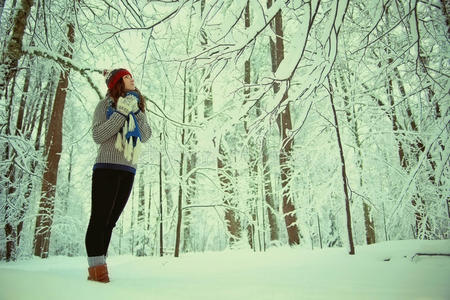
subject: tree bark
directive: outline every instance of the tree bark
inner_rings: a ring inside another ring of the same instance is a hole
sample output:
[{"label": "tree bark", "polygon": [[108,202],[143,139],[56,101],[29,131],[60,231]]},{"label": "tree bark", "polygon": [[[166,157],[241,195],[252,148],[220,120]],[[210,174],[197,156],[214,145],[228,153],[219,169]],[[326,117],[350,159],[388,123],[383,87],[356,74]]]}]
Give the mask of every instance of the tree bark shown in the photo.
[{"label": "tree bark", "polygon": [[[250,213],[252,222],[248,222],[247,231],[248,241],[251,248],[255,249],[255,232],[259,231],[259,227],[256,227],[257,219],[258,184],[256,180],[258,176],[258,156],[259,152],[253,139],[248,139],[249,163],[249,174],[248,172],[249,180],[249,189],[247,202],[250,208]],[[244,99],[243,104],[245,105],[249,99],[250,95],[251,69],[250,56],[244,63]],[[250,27],[250,13],[249,0],[247,3],[244,14],[244,23],[246,29]],[[244,119],[244,128],[248,136],[249,133],[247,119]],[[257,106],[255,110],[259,110]],[[258,111],[255,113],[258,115]]]},{"label": "tree bark", "polygon": [[[184,151],[185,139],[185,130],[183,127],[181,137],[181,152],[180,157],[179,180],[178,203],[177,211],[178,213],[176,233],[176,241],[174,257],[179,257],[180,246],[181,242],[181,229],[183,220],[183,214],[182,210],[183,206],[183,186],[184,184],[183,179],[184,161],[185,155]],[[183,110],[182,121],[184,124],[186,117],[185,119],[186,113],[186,103],[187,99],[186,90],[186,79],[187,67],[185,67],[184,74],[184,87],[183,106]]]},{"label": "tree bark", "polygon": [[[195,170],[197,163],[197,152],[195,148],[197,144],[197,138],[195,132],[189,130],[187,131],[189,138],[187,143],[186,164],[186,174],[188,174],[186,192],[186,206],[190,206],[192,204],[192,200],[196,194],[197,179]],[[191,235],[191,211],[189,208],[184,210],[184,215],[183,252],[187,252],[196,251],[193,248],[193,241]],[[194,107],[197,99],[193,90],[192,78],[191,74],[187,74],[187,87],[188,91],[187,96],[187,109],[190,113],[187,117],[189,123],[191,123],[197,115],[197,111]]]},{"label": "tree bark", "polygon": [[138,204],[138,208],[137,223],[138,231],[140,234],[138,236],[138,246],[140,243],[141,248],[138,248],[136,252],[137,256],[145,256],[145,243],[146,245],[145,239],[146,235],[145,230],[146,230],[145,217],[145,201],[144,178],[144,169],[140,169],[142,170],[139,173],[139,183]]},{"label": "tree bark", "polygon": [[[188,147],[188,152],[186,156],[186,174],[192,173],[187,179],[186,194],[186,206],[190,206],[192,203],[192,198],[194,197],[196,188],[196,179],[195,172],[192,172],[196,165],[196,156],[195,152],[189,151],[192,147]],[[183,251],[184,253],[193,251],[192,247],[191,228],[191,213],[190,209],[185,209],[183,219],[184,217],[184,221],[183,228],[184,229],[183,236]],[[191,139],[189,143],[193,143],[195,141],[191,140],[196,138],[191,135],[190,137]]]},{"label": "tree bark", "polygon": [[[4,210],[5,214],[5,228],[4,226],[6,241],[6,261],[15,260],[16,259],[16,246],[17,234],[15,226],[17,211],[13,208],[17,206],[17,202],[15,193],[16,191],[16,185],[17,177],[15,164],[18,157],[18,154],[14,148],[7,144],[3,156],[4,161],[12,160],[7,170],[6,175],[7,184],[4,186],[7,191]],[[14,76],[11,91],[9,96],[10,100],[6,108],[7,112],[7,119],[5,131],[6,135],[11,135],[12,112],[13,110],[14,89],[16,80],[16,76]]]},{"label": "tree bark", "polygon": [[[213,110],[213,106],[212,89],[210,81],[209,83],[210,76],[209,72],[208,74],[207,72],[206,76],[203,81],[203,86],[201,90],[203,91],[204,101],[204,118],[207,119],[212,116]],[[201,37],[201,41],[200,41],[203,48],[206,49],[208,45],[208,38],[206,32],[203,28],[200,29]],[[201,0],[201,18],[203,18],[204,11],[205,7],[205,0]],[[203,79],[203,77],[207,71],[206,69],[202,69],[201,73]]]},{"label": "tree bark", "polygon": [[16,124],[16,129],[15,134],[16,136],[24,132],[22,131],[23,127],[24,119],[25,105],[29,88],[30,83],[31,71],[31,64],[29,64],[25,75],[25,79],[22,91],[22,95],[21,100],[19,106],[19,110],[17,119]]},{"label": "tree bark", "polygon": [[5,94],[5,89],[9,82],[13,77],[17,70],[18,62],[23,55],[22,50],[22,46],[24,34],[27,23],[28,17],[34,2],[33,0],[21,0],[19,7],[13,21],[13,26],[12,30],[11,37],[7,43],[6,47],[6,51],[1,62],[0,67],[3,70],[0,74],[0,99],[2,99]]},{"label": "tree bark", "polygon": [[447,34],[450,35],[450,16],[447,7],[447,1],[445,0],[440,0],[441,4],[441,7],[442,13],[445,18],[445,20],[447,28]]},{"label": "tree bark", "polygon": [[[54,202],[57,180],[57,176],[60,157],[62,150],[62,131],[64,107],[67,93],[68,79],[70,70],[61,72],[56,93],[50,122],[45,144],[45,155],[47,156],[46,167],[43,175],[41,195],[41,199],[39,205],[39,211],[36,220],[34,243],[34,255],[43,258],[48,257],[51,228],[53,222]],[[74,42],[74,26],[71,22],[68,26],[68,40],[71,46]],[[71,60],[73,51],[70,47],[63,55]]]},{"label": "tree bark", "polygon": [[[160,242],[160,256],[162,257],[164,254],[163,232],[163,198],[162,193],[163,187],[162,172],[163,174],[162,167],[162,152],[160,149],[159,156],[159,208],[160,220],[159,224]],[[160,134],[160,146],[162,146],[162,131]],[[159,148],[162,149],[162,147]]]},{"label": "tree bark", "polygon": [[135,209],[134,205],[135,201],[135,189],[132,189],[132,193],[130,198],[131,204],[131,217],[130,222],[131,240],[131,255],[134,255],[135,241],[135,231],[134,226],[135,222]]},{"label": "tree bark", "polygon": [[[297,224],[297,218],[293,201],[290,191],[290,184],[292,172],[290,165],[290,161],[292,154],[292,148],[293,142],[292,138],[287,135],[292,129],[290,107],[289,103],[284,103],[288,97],[288,92],[286,89],[281,101],[281,105],[285,105],[285,107],[281,113],[277,116],[277,122],[282,142],[279,157],[281,173],[282,194],[283,202],[282,207],[288,235],[288,239],[289,245],[296,245],[300,244],[299,230]],[[271,23],[271,27],[275,32],[276,36],[276,40],[274,43],[270,38],[270,43],[272,63],[272,71],[275,72],[284,58],[283,26],[281,10],[277,12],[275,19],[275,24]],[[278,83],[274,83],[273,88],[275,95],[279,92],[280,88]],[[272,1],[268,0],[268,7],[272,7]]]},{"label": "tree bark", "polygon": [[[40,99],[43,99],[42,103],[36,102],[40,107],[39,119],[37,129],[36,137],[34,147],[34,148],[37,153],[40,149],[40,144],[43,122],[44,122],[45,110],[47,101],[51,101],[49,96],[51,93],[49,89],[50,82],[41,94],[40,92]],[[17,226],[17,247],[20,243],[21,232],[23,228],[23,217],[28,207],[30,196],[32,192],[33,188],[33,182],[29,181],[26,191],[24,195],[24,201],[23,206],[21,210],[20,220]],[[31,136],[34,129],[36,117],[37,117],[38,113],[33,110],[39,110],[37,109],[30,109],[29,114],[33,114],[33,116],[28,123],[26,127],[26,137],[28,140]],[[37,163],[33,161],[31,165],[30,172],[33,174],[36,168]]]},{"label": "tree bark", "polygon": [[[147,202],[148,204],[147,209],[147,213],[145,225],[145,236],[144,240],[145,244],[150,244],[151,239],[150,238],[151,232],[150,228],[151,222],[151,213],[152,193],[152,185],[150,182],[148,185],[148,198]],[[153,255],[152,249],[150,249],[150,254]],[[154,241],[156,247],[156,238]]]},{"label": "tree bark", "polygon": [[219,155],[217,159],[217,163],[218,175],[220,182],[221,187],[224,193],[224,197],[223,202],[227,207],[225,210],[225,218],[227,225],[227,229],[230,235],[229,242],[231,246],[241,238],[240,226],[240,222],[236,215],[234,210],[231,208],[235,206],[232,200],[234,196],[234,185],[230,179],[233,178],[233,174],[227,165],[227,161],[226,160],[229,154],[225,150],[222,144],[222,140],[219,140]]},{"label": "tree bark", "polygon": [[270,168],[268,159],[269,153],[268,155],[267,142],[264,136],[262,143],[262,162],[263,170],[264,192],[266,205],[269,224],[270,230],[270,238],[271,242],[279,240],[279,231],[276,212],[279,210],[275,206],[274,201],[274,197],[272,187],[272,183],[270,173]]}]

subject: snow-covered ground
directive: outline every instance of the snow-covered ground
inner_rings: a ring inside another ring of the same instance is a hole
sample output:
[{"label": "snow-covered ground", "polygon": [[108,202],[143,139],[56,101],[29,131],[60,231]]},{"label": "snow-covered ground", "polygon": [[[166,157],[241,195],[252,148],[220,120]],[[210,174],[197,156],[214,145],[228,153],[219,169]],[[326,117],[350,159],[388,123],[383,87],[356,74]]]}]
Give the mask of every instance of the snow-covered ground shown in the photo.
[{"label": "snow-covered ground", "polygon": [[263,253],[254,253],[248,250],[238,250],[210,253],[201,253],[184,255],[178,259],[171,257],[144,257],[122,256],[110,257],[108,261],[111,283],[105,284],[87,281],[87,265],[85,257],[51,257],[47,259],[32,259],[9,263],[4,262],[0,263],[0,300],[40,299],[54,300],[106,299],[110,300],[137,299],[194,299],[198,300],[243,299],[249,300],[268,299],[450,299],[450,256],[413,256],[417,253],[450,253],[450,240],[443,241],[391,241],[370,246],[356,247],[356,256],[350,256],[344,248],[307,250],[302,248],[276,248]]}]

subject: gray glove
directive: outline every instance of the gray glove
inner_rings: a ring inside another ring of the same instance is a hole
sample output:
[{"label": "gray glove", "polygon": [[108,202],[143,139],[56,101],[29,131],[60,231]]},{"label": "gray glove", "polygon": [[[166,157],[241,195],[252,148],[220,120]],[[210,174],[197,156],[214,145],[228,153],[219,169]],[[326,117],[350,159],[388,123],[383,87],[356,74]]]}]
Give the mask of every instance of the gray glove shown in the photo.
[{"label": "gray glove", "polygon": [[116,110],[126,116],[132,111],[134,111],[134,106],[137,106],[137,103],[134,97],[119,97],[118,102],[117,100]]},{"label": "gray glove", "polygon": [[131,106],[131,112],[132,112],[136,113],[139,109],[138,103],[140,99],[132,94],[127,94],[124,98],[128,101],[132,103]]}]

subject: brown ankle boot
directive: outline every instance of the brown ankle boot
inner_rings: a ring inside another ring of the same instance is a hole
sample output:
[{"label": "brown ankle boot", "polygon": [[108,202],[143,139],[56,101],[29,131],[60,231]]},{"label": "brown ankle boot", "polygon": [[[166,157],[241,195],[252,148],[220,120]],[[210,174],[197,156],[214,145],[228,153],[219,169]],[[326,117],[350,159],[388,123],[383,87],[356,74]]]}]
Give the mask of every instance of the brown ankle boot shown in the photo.
[{"label": "brown ankle boot", "polygon": [[110,281],[109,278],[108,274],[107,265],[105,264],[101,265],[99,265],[91,267],[88,268],[89,275],[88,280],[96,281],[104,283],[108,283]]}]

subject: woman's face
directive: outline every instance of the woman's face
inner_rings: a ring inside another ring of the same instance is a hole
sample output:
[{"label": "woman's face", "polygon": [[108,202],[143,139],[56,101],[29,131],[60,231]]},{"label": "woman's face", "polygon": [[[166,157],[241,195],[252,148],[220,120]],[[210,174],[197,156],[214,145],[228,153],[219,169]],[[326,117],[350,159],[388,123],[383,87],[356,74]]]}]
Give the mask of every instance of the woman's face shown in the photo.
[{"label": "woman's face", "polygon": [[134,80],[131,75],[127,75],[129,74],[126,75],[122,77],[124,84],[124,88],[127,90],[135,90],[135,87]]}]

